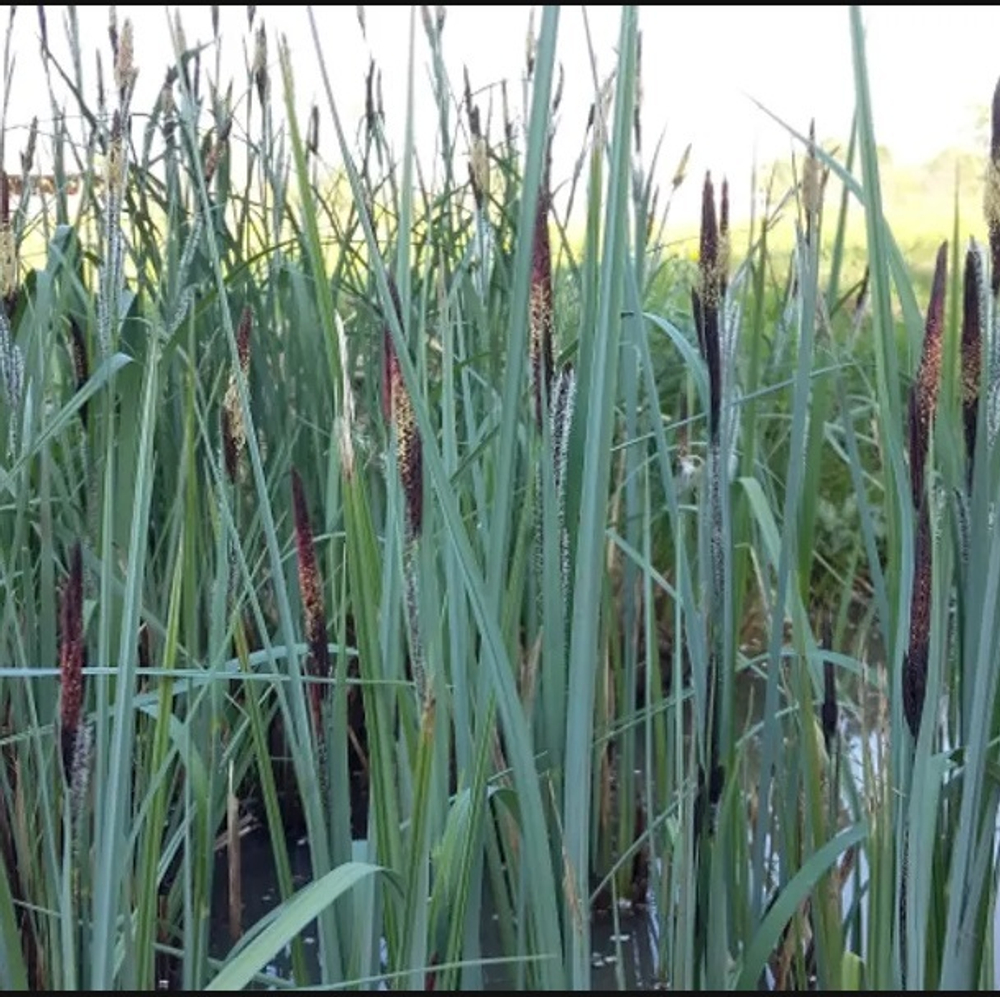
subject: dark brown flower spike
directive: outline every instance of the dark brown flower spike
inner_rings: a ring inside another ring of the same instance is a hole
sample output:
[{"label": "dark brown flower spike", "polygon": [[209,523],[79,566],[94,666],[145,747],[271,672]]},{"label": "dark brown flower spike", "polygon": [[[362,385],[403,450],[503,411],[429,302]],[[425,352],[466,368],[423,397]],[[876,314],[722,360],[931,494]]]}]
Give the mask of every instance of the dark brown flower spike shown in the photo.
[{"label": "dark brown flower spike", "polygon": [[318,105],[313,104],[310,111],[309,125],[307,132],[307,152],[314,157],[318,155],[319,143],[319,125],[320,121]]},{"label": "dark brown flower spike", "polygon": [[984,206],[989,236],[991,271],[991,288],[994,299],[1000,291],[1000,81],[999,79],[992,100],[990,157],[987,167],[984,201]]},{"label": "dark brown flower spike", "polygon": [[911,494],[914,510],[921,509],[924,486],[926,457],[929,445],[931,425],[934,417],[939,389],[942,354],[943,321],[947,268],[947,241],[940,246],[937,256],[930,300],[928,308],[922,354],[916,379],[910,390],[909,403],[910,464]]},{"label": "dark brown flower spike", "polygon": [[228,407],[224,405],[220,414],[220,423],[223,459],[227,476],[232,484],[237,481],[239,458],[239,451],[236,439],[236,431],[233,416]]},{"label": "dark brown flower spike", "polygon": [[30,174],[34,166],[38,132],[38,117],[33,117],[29,128],[29,132],[25,147],[21,155],[21,161],[22,171],[25,175]]},{"label": "dark brown flower spike", "polygon": [[217,130],[216,139],[212,144],[205,159],[203,173],[206,186],[210,185],[217,171],[223,155],[228,147],[228,140],[233,119],[229,116]]},{"label": "dark brown flower spike", "polygon": [[243,309],[236,335],[238,360],[244,377],[249,377],[250,345],[250,339],[253,327],[253,312],[247,304]]},{"label": "dark brown flower spike", "polygon": [[559,62],[559,71],[553,96],[551,112],[553,119],[561,106],[564,91],[565,81],[565,73],[563,63]]},{"label": "dark brown flower spike", "polygon": [[824,737],[828,751],[836,733],[838,713],[838,707],[836,693],[835,673],[833,663],[827,660],[824,665],[824,698],[822,708],[822,722]]},{"label": "dark brown flower spike", "polygon": [[103,114],[106,107],[106,98],[103,71],[103,64],[100,51],[95,52],[96,60],[97,101],[97,107]]},{"label": "dark brown flower spike", "polygon": [[63,770],[68,784],[72,785],[74,772],[78,761],[75,757],[80,734],[83,699],[83,673],[86,663],[83,618],[83,583],[81,547],[76,542],[70,554],[69,576],[63,590],[61,605],[60,688],[60,739]]},{"label": "dark brown flower spike", "polygon": [[[825,744],[828,754],[836,734],[838,721],[838,708],[835,669],[832,660],[824,659],[824,695],[821,710],[821,721]],[[823,631],[823,644],[827,650],[831,650],[833,641],[832,630],[828,617],[824,620]]]},{"label": "dark brown flower spike", "polygon": [[406,503],[408,532],[411,539],[419,535],[422,524],[423,487],[422,478],[422,448],[411,400],[403,382],[397,359],[395,368],[396,378],[393,393],[393,419],[396,432],[398,465]]},{"label": "dark brown flower spike", "polygon": [[911,497],[917,516],[911,597],[909,642],[903,665],[902,691],[904,714],[913,737],[917,739],[925,699],[928,664],[932,578],[932,533],[930,520],[929,497],[926,493],[926,459],[939,390],[947,261],[947,242],[938,251],[927,318],[922,355],[916,379],[910,391],[909,410]]},{"label": "dark brown flower spike", "polygon": [[902,685],[904,714],[914,739],[918,737],[925,696],[929,654],[929,641],[932,586],[932,534],[927,501],[925,497],[918,519],[914,558],[914,574],[911,595],[909,642],[903,665],[903,680]]},{"label": "dark brown flower spike", "polygon": [[[699,772],[699,798],[696,804],[696,825],[714,834],[714,818],[725,780],[725,769],[720,760],[720,733],[721,699],[719,677],[720,642],[713,618],[723,598],[725,576],[721,511],[721,431],[722,355],[720,312],[723,306],[726,287],[728,224],[728,187],[723,183],[720,210],[722,227],[717,220],[714,192],[710,174],[706,173],[703,189],[698,282],[692,289],[692,310],[701,352],[707,368],[709,401],[708,415],[710,467],[709,489],[710,575],[708,622],[710,645],[704,723],[708,736],[707,772],[703,767]],[[710,817],[706,825],[701,823],[706,815]]]},{"label": "dark brown flower spike", "polygon": [[[419,536],[422,524],[423,489],[422,447],[411,399],[405,385],[388,322],[385,322],[383,333],[382,406],[387,423],[395,429],[397,461],[406,504],[408,540]],[[402,308],[395,282],[390,279],[389,286],[396,314],[402,325]]]},{"label": "dark brown flower spike", "polygon": [[488,144],[482,130],[479,107],[473,101],[467,68],[465,74],[465,90],[464,97],[470,132],[470,154],[468,166],[470,183],[477,208],[481,212],[485,209],[489,186]]},{"label": "dark brown flower spike", "polygon": [[[310,650],[308,673],[314,677],[326,678],[331,675],[324,604],[322,594],[322,585],[317,564],[306,500],[301,479],[297,471],[292,468],[293,511],[299,570],[299,585],[303,607],[306,635]],[[322,741],[322,701],[324,696],[325,686],[319,683],[309,683],[309,698],[317,740]]]},{"label": "dark brown flower spike", "polygon": [[972,480],[976,442],[982,356],[982,337],[980,303],[983,278],[980,254],[971,243],[966,254],[964,277],[963,316],[961,346],[962,376],[962,401],[969,485]]},{"label": "dark brown flower spike", "polygon": [[147,622],[143,621],[140,625],[138,637],[137,654],[138,665],[141,670],[146,671],[152,667],[151,641],[149,628]]},{"label": "dark brown flower spike", "polygon": [[467,67],[464,67],[464,98],[469,124],[470,133],[473,138],[477,138],[481,136],[481,131],[480,116],[478,107],[473,101],[470,80]]},{"label": "dark brown flower spike", "polygon": [[860,284],[858,286],[853,305],[853,317],[855,321],[858,321],[867,303],[870,279],[870,267],[866,265]]},{"label": "dark brown flower spike", "polygon": [[700,348],[708,370],[709,388],[709,436],[713,444],[718,444],[721,406],[721,359],[719,313],[723,285],[720,278],[719,230],[716,217],[714,191],[710,176],[707,172],[703,188],[699,264],[699,280],[696,288],[692,289],[692,307]]},{"label": "dark brown flower spike", "polygon": [[553,372],[553,307],[551,254],[548,218],[550,204],[549,175],[551,150],[547,149],[536,209],[532,248],[532,260],[529,305],[529,317],[530,361],[536,423],[540,430],[547,407],[545,401],[550,395]]},{"label": "dark brown flower spike", "polygon": [[367,134],[370,136],[374,134],[376,122],[376,112],[374,87],[376,68],[375,63],[372,57],[369,62],[369,67],[365,79],[365,118]]},{"label": "dark brown flower spike", "polygon": [[252,76],[257,92],[259,102],[263,105],[269,88],[269,79],[267,65],[267,39],[265,27],[262,22],[256,33],[254,55],[251,71]]}]

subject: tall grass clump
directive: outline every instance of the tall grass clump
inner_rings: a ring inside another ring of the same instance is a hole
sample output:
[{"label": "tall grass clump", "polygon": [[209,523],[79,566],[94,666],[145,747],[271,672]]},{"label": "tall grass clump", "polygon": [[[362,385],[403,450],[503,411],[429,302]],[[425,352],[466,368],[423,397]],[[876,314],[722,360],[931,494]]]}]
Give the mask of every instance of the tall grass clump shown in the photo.
[{"label": "tall grass clump", "polygon": [[[768,191],[745,225],[746,178],[703,177],[699,239],[689,259],[668,251],[670,199],[685,180],[689,149],[661,190],[664,139],[649,145],[639,10],[622,8],[613,64],[565,81],[556,53],[563,10],[547,6],[530,24],[520,80],[451,79],[447,8],[410,10],[405,121],[387,121],[379,65],[369,62],[363,120],[347,121],[329,80],[328,49],[311,10],[312,51],[298,51],[248,6],[241,78],[222,79],[223,14],[213,6],[210,40],[190,40],[179,12],[166,21],[172,55],[152,107],[135,108],[136,30],[112,12],[94,79],[72,7],[58,33],[39,7],[40,54],[53,120],[30,128],[18,176],[0,171],[0,981],[5,989],[352,987],[564,989],[615,986],[826,988],[974,987],[993,984],[1000,546],[994,526],[1000,473],[1000,95],[986,169],[986,246],[964,241],[970,220],[955,216],[951,276],[945,244],[926,287],[927,259],[905,259],[884,216],[861,11],[850,9],[855,121],[839,146],[796,131],[791,186]],[[308,58],[318,68],[323,100],[299,120],[295,71]],[[423,99],[435,105],[434,157],[423,159],[413,108]],[[590,120],[573,121],[560,100],[564,86],[588,87]],[[559,176],[554,141],[569,132],[580,144],[572,176]],[[847,217],[864,214],[863,268],[853,272]],[[255,894],[274,888],[273,909],[257,911]]]}]

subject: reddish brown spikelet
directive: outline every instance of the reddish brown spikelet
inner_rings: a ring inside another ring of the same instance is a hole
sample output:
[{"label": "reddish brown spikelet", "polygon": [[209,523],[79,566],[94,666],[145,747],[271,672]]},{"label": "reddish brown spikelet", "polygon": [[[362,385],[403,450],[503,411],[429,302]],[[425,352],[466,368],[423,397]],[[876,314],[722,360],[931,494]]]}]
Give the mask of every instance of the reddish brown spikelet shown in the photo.
[{"label": "reddish brown spikelet", "polygon": [[913,738],[917,739],[925,699],[929,652],[930,614],[931,610],[932,538],[928,508],[925,500],[919,516],[914,556],[914,571],[912,591],[908,649],[903,664],[903,681],[902,685],[904,713]]},{"label": "reddish brown spikelet", "polygon": [[962,368],[962,392],[963,414],[969,477],[971,481],[975,449],[982,359],[982,338],[980,304],[980,290],[982,279],[980,255],[971,244],[966,255],[964,276],[963,316],[961,348]]},{"label": "reddish brown spikelet", "polygon": [[549,179],[549,154],[547,150],[541,187],[539,191],[534,224],[529,309],[530,360],[536,422],[540,430],[545,414],[545,400],[549,396],[553,374],[553,308],[551,252],[548,219],[550,204]]},{"label": "reddish brown spikelet", "polygon": [[939,389],[942,354],[943,319],[947,269],[947,241],[940,246],[937,256],[930,300],[927,315],[922,355],[915,382],[911,388],[909,400],[910,463],[911,493],[914,509],[920,510],[924,486],[926,458]]},{"label": "reddish brown spikelet", "polygon": [[83,621],[83,584],[81,547],[77,542],[71,551],[69,576],[62,592],[61,613],[60,678],[61,684],[60,707],[60,731],[62,763],[67,782],[71,782],[77,735],[81,721],[83,698],[83,671],[86,660]]},{"label": "reddish brown spikelet", "polygon": [[220,414],[220,424],[224,464],[227,476],[232,483],[236,483],[238,474],[239,452],[233,423],[233,419],[228,407],[224,406]]},{"label": "reddish brown spikelet", "polygon": [[[299,585],[303,608],[307,640],[310,648],[309,674],[325,678],[330,675],[330,667],[324,604],[322,596],[322,585],[317,564],[306,500],[301,479],[297,471],[292,468],[293,511],[299,568]],[[322,736],[321,709],[324,687],[316,682],[309,685],[309,693],[315,731],[318,739]]]},{"label": "reddish brown spikelet", "polygon": [[411,538],[419,535],[422,523],[422,447],[411,400],[403,381],[398,361],[394,354],[392,393],[392,419],[396,434],[397,460],[407,510],[409,534]]},{"label": "reddish brown spikelet", "polygon": [[151,641],[149,628],[147,622],[143,621],[140,625],[138,634],[137,657],[139,669],[146,670],[152,667]]},{"label": "reddish brown spikelet", "polygon": [[242,311],[236,338],[239,364],[244,377],[249,376],[250,351],[250,342],[253,326],[253,313],[249,305],[245,305]]},{"label": "reddish brown spikelet", "polygon": [[[70,318],[70,344],[77,390],[81,390],[89,378],[89,367],[85,339],[81,328],[77,321]],[[88,421],[87,402],[80,407],[80,417],[85,429]]]},{"label": "reddish brown spikelet", "polygon": [[[709,415],[710,438],[717,443],[721,409],[721,357],[719,315],[722,287],[720,282],[719,229],[716,217],[714,191],[710,174],[706,173],[703,189],[699,261],[699,285],[692,290],[692,306],[700,348],[708,370],[710,406]],[[728,226],[728,205],[726,221]]]},{"label": "reddish brown spikelet", "polygon": [[[422,446],[411,399],[403,379],[400,363],[392,339],[389,323],[385,322],[383,333],[382,398],[383,417],[395,429],[398,466],[407,510],[407,528],[410,539],[419,535],[422,524],[423,490],[422,479]],[[390,279],[389,286],[397,316],[402,323],[402,308],[395,282]]]}]

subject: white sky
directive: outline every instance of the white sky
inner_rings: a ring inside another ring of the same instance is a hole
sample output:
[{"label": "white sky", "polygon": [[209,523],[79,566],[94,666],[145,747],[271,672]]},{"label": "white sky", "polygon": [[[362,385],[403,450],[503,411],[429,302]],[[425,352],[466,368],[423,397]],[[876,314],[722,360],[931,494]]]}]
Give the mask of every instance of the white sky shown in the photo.
[{"label": "white sky", "polygon": [[[648,6],[639,11],[643,40],[644,143],[647,157],[661,129],[667,130],[659,175],[667,183],[686,144],[692,142],[691,179],[707,168],[732,178],[735,213],[740,214],[740,182],[748,184],[753,155],[764,161],[788,154],[789,138],[748,100],[749,94],[803,131],[815,115],[819,137],[845,137],[854,101],[847,6],[739,7]],[[920,161],[951,145],[972,146],[977,115],[989,102],[1000,71],[1000,6],[875,7],[865,8],[876,134],[899,160]],[[362,37],[354,5],[315,7],[340,114],[351,134],[363,110],[365,72],[370,54],[382,69],[388,132],[397,149],[402,149],[410,7],[366,7],[367,37]],[[514,111],[520,113],[528,6],[483,6],[448,7],[444,36],[445,57],[456,96],[461,94],[463,65],[468,65],[473,89],[488,88],[506,77]],[[568,5],[560,11],[558,56],[567,74],[552,180],[566,179],[578,154],[593,89],[582,7]],[[293,51],[298,101],[304,113],[315,98],[321,107],[321,149],[332,163],[338,160],[305,7],[260,5],[256,16],[267,24],[272,78],[279,81],[276,36],[285,32]],[[25,125],[37,113],[43,126],[51,117],[38,50],[38,23],[34,7],[21,6],[16,14],[13,47],[17,60],[8,114],[9,126]],[[117,19],[133,18],[140,75],[133,107],[139,113],[151,106],[171,55],[167,8],[119,5]],[[437,119],[428,79],[429,53],[418,13],[416,39],[416,130],[419,153],[428,161],[433,154]],[[222,79],[235,78],[237,96],[246,82],[244,47],[251,50],[245,6],[221,7]],[[95,49],[101,48],[107,76],[110,66],[107,7],[78,7],[87,91],[95,101]],[[602,78],[613,66],[620,7],[588,8],[597,65]],[[212,40],[209,4],[179,7],[188,44]],[[66,7],[47,7],[50,46],[69,61],[63,25]],[[6,168],[15,169],[23,140],[15,130],[8,142]],[[499,91],[497,97],[493,137],[499,137]],[[690,205],[699,184],[689,181]],[[207,52],[202,65],[212,65],[215,57]]]}]

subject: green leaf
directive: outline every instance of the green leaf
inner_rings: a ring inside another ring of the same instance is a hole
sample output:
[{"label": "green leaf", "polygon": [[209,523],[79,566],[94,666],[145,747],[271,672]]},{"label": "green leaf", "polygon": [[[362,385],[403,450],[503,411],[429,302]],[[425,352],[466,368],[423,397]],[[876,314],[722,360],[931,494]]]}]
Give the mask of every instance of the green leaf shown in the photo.
[{"label": "green leaf", "polygon": [[784,928],[820,878],[836,861],[842,853],[865,838],[868,832],[864,824],[859,823],[842,831],[813,854],[802,866],[779,895],[763,919],[748,949],[737,984],[737,989],[754,989],[768,957],[773,951]]},{"label": "green leaf", "polygon": [[316,917],[357,884],[374,873],[385,872],[381,867],[359,862],[349,862],[334,869],[318,880],[303,889],[260,922],[255,932],[250,933],[206,989],[212,991],[222,991],[242,989],[296,936]]}]

